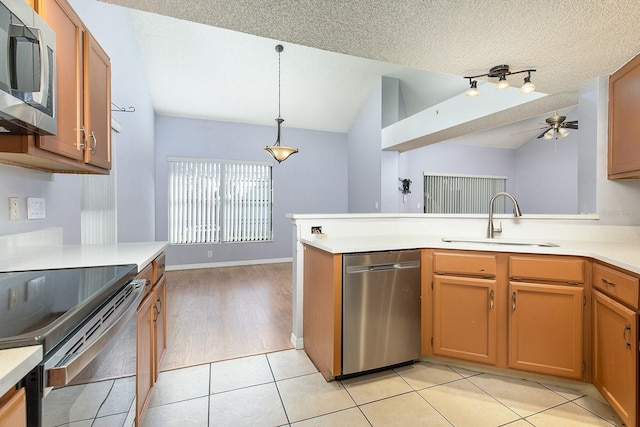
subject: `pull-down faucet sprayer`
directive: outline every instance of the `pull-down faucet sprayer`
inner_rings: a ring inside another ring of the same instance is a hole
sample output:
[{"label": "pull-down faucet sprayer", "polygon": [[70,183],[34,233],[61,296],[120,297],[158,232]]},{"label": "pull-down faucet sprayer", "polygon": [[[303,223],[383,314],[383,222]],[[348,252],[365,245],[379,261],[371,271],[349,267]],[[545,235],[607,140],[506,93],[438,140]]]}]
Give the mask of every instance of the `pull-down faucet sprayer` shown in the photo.
[{"label": "pull-down faucet sprayer", "polygon": [[513,203],[514,207],[514,216],[519,217],[523,215],[516,200],[513,196],[506,192],[499,192],[492,197],[489,204],[489,215],[487,231],[487,238],[494,238],[494,233],[498,233],[502,232],[501,225],[496,228],[493,223],[493,210],[494,202],[498,197],[502,196],[510,198]]}]

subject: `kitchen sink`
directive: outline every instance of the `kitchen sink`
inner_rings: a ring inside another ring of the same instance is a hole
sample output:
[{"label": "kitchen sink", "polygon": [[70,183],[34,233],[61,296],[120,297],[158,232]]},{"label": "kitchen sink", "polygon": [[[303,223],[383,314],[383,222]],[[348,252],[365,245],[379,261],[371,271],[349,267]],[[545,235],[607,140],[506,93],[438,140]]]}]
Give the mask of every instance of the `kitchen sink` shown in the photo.
[{"label": "kitchen sink", "polygon": [[548,241],[525,239],[494,238],[456,237],[443,237],[441,241],[446,242],[472,243],[487,244],[508,245],[523,246],[553,247],[558,247],[559,245]]}]

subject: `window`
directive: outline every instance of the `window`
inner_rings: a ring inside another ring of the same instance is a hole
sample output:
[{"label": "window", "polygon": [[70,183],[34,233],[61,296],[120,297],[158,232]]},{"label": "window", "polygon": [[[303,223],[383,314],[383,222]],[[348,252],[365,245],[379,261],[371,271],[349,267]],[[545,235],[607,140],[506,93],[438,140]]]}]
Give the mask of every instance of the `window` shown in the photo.
[{"label": "window", "polygon": [[178,244],[267,241],[272,239],[272,164],[263,162],[246,162],[205,159],[181,158],[168,158],[169,239],[171,244]]},{"label": "window", "polygon": [[[459,175],[449,174],[430,174],[424,173],[424,213],[488,213],[490,200],[496,193],[505,191],[507,177],[500,176]],[[496,202],[496,212],[504,212],[504,198],[499,198]]]}]

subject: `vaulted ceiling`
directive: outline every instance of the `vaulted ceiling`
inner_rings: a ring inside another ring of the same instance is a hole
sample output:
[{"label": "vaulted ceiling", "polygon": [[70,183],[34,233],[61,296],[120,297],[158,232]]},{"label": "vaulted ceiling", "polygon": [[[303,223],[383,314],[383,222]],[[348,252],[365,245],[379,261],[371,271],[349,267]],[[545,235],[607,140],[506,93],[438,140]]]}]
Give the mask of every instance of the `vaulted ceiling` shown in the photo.
[{"label": "vaulted ceiling", "polygon": [[[494,65],[509,64],[512,70],[536,68],[532,78],[538,91],[549,95],[515,108],[491,115],[461,129],[459,134],[467,134],[527,119],[538,121],[545,113],[577,104],[578,92],[596,77],[609,75],[640,51],[640,3],[636,0],[531,0],[527,1],[397,0],[312,1],[308,0],[101,0],[106,2],[138,10],[132,16],[156,111],[163,114],[273,125],[277,112],[277,55],[274,48],[278,42],[286,45],[282,57],[282,114],[286,126],[346,132],[379,76],[399,77],[408,113],[414,113],[464,91],[469,84],[462,76],[486,73]],[[521,85],[524,75],[510,76],[512,86]]]}]

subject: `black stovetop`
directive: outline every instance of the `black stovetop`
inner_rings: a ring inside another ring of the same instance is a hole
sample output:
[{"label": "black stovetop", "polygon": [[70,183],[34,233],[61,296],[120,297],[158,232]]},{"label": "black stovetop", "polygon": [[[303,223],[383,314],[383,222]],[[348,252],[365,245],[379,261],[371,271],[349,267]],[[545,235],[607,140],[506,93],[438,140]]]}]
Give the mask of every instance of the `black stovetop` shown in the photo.
[{"label": "black stovetop", "polygon": [[43,344],[45,354],[59,343],[91,314],[135,276],[137,271],[137,265],[118,265],[114,266],[104,266],[0,273],[0,349],[37,344]]}]

